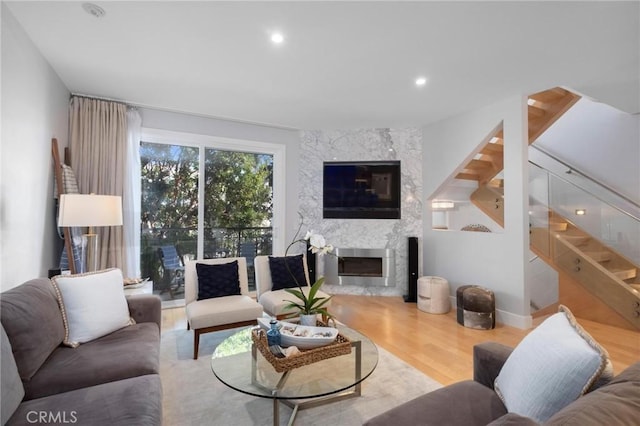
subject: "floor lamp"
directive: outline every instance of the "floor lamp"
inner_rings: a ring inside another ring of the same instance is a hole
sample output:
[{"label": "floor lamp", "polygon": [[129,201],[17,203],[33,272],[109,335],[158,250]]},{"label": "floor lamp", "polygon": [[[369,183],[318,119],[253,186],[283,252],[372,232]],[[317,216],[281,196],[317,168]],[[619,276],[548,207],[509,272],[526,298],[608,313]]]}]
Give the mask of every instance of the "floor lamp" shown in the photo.
[{"label": "floor lamp", "polygon": [[82,270],[77,272],[97,271],[98,267],[98,236],[94,231],[94,227],[107,226],[118,226],[123,224],[122,213],[122,200],[120,196],[99,195],[91,194],[61,194],[59,207],[58,222],[58,227],[87,227],[87,232],[83,234],[82,251]]}]

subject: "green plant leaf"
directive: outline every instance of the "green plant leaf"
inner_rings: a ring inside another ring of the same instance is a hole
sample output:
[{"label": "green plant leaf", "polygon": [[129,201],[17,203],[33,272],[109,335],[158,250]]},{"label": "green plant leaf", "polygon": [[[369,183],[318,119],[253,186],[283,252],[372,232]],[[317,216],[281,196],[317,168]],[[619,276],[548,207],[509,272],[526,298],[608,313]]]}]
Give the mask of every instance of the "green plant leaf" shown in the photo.
[{"label": "green plant leaf", "polygon": [[308,297],[311,300],[315,299],[317,293],[323,284],[325,279],[326,278],[322,277],[316,281],[311,287]]}]

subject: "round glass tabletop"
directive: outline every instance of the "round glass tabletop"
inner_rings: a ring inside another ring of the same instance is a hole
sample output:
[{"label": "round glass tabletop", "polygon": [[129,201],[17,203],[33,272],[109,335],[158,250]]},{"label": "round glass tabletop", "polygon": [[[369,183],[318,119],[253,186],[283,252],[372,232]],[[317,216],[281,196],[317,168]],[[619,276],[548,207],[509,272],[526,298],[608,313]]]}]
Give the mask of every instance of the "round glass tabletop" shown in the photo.
[{"label": "round glass tabletop", "polygon": [[212,356],[211,367],[214,374],[224,384],[240,392],[259,397],[278,399],[293,399],[314,398],[338,393],[357,385],[369,376],[375,369],[378,359],[378,353],[376,345],[364,335],[343,325],[338,325],[339,332],[351,341],[352,346],[350,354],[326,359],[282,373],[277,373],[274,368],[257,349],[252,351],[251,327],[243,329],[227,338],[217,347]]}]

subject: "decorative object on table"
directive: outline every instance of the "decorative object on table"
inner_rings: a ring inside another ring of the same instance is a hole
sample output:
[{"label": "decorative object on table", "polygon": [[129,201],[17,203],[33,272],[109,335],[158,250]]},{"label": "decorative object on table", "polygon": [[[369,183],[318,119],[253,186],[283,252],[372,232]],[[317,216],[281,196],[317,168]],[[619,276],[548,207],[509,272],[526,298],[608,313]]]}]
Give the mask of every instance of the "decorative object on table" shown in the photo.
[{"label": "decorative object on table", "polygon": [[[307,350],[299,349],[299,353],[284,357],[279,357],[272,353],[268,345],[266,333],[261,329],[257,328],[252,330],[251,336],[256,347],[267,361],[274,367],[275,371],[280,373],[307,365],[326,359],[351,353],[351,341],[340,333],[337,334],[334,342],[328,345]],[[324,323],[318,322],[318,326]]]},{"label": "decorative object on table", "polygon": [[457,322],[461,325],[471,328],[488,330],[495,328],[495,295],[491,290],[475,285],[466,285],[458,287],[456,291],[457,309]]},{"label": "decorative object on table", "polygon": [[82,237],[82,265],[84,269],[76,272],[90,272],[98,270],[98,235],[94,231],[94,227],[111,226],[119,226],[123,225],[122,210],[122,200],[121,196],[87,194],[61,194],[58,218],[58,227],[87,227],[87,231]]},{"label": "decorative object on table", "polygon": [[275,319],[270,319],[270,327],[267,333],[268,346],[281,346],[281,335],[278,326],[278,321]]},{"label": "decorative object on table", "polygon": [[314,326],[317,320],[317,316],[314,312],[313,314],[300,314],[299,319],[301,325],[306,326]]},{"label": "decorative object on table", "polygon": [[325,238],[321,235],[316,233],[312,230],[307,231],[304,238],[298,238],[303,224],[303,219],[300,214],[300,221],[298,229],[293,240],[288,246],[285,251],[285,259],[284,264],[295,282],[297,288],[285,288],[285,291],[296,297],[299,301],[290,301],[286,307],[292,309],[297,309],[298,313],[289,316],[302,315],[316,315],[321,314],[325,320],[331,317],[325,306],[333,296],[326,297],[316,296],[324,282],[324,277],[320,277],[311,287],[307,295],[303,290],[300,279],[296,275],[291,268],[287,255],[290,249],[295,245],[302,242],[312,254],[321,256],[332,253],[334,247],[330,244],[327,244]]},{"label": "decorative object on table", "polygon": [[[334,342],[338,334],[338,330],[333,327],[327,327],[325,323],[318,321],[312,326],[305,326],[300,324],[280,321],[276,323],[280,334],[280,346],[285,347],[295,346],[303,350],[311,349],[328,345]],[[271,324],[269,319],[262,317],[257,319],[259,326],[268,334],[271,329]]]}]

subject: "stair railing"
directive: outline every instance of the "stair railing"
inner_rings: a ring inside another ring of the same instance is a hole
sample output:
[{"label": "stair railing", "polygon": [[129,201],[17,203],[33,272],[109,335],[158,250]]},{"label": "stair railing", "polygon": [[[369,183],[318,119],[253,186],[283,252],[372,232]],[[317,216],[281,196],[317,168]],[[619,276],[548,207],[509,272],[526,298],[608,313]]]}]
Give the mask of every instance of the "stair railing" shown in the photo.
[{"label": "stair railing", "polygon": [[530,160],[530,204],[532,228],[546,227],[551,229],[554,225],[548,215],[549,210],[555,212],[605,245],[609,246],[636,264],[640,264],[640,220],[638,216],[608,202],[602,198]]},{"label": "stair railing", "polygon": [[[568,174],[577,175],[602,189],[629,204],[639,211],[640,211],[640,203],[623,194],[606,184],[592,177],[583,171],[569,164],[555,156],[545,149],[533,144],[529,146],[567,169],[564,173]],[[618,206],[617,209],[624,211],[639,220],[636,215]],[[557,175],[546,168],[542,166],[538,165],[540,167],[557,176]],[[593,192],[584,188],[580,188],[590,193]],[[604,201],[609,204],[612,204],[610,202]],[[535,164],[535,161],[529,161]]]}]

